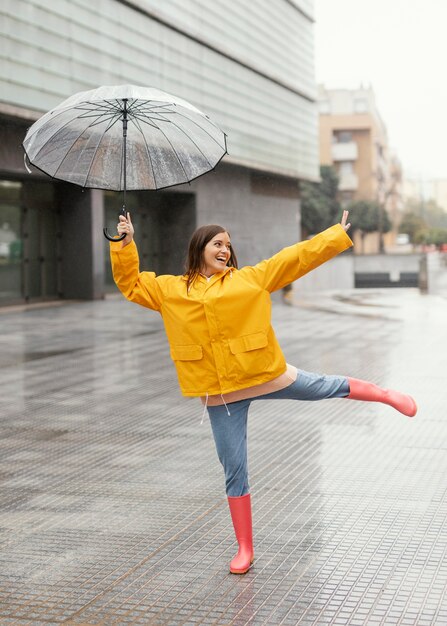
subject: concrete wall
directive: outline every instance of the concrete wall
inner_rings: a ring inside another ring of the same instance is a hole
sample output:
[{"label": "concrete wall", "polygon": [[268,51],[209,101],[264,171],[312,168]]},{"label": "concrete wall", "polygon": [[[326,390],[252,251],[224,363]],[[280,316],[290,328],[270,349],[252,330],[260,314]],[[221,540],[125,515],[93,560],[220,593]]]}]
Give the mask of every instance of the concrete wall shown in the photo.
[{"label": "concrete wall", "polygon": [[294,243],[300,239],[299,212],[299,193],[297,183],[290,179],[254,173],[244,168],[222,164],[217,170],[199,179],[191,185],[191,189],[197,191],[197,225],[212,223],[220,224],[229,229],[240,266],[254,264],[270,256],[286,246]]},{"label": "concrete wall", "polygon": [[[370,255],[360,256],[347,252],[333,259],[302,278],[293,285],[295,293],[310,294],[314,292],[346,290],[355,288],[355,279],[358,274],[376,276],[381,273],[387,276],[382,286],[399,286],[402,276],[412,274],[419,275],[421,255],[417,254],[401,255]],[[430,261],[431,289],[447,289],[447,260],[438,260],[435,255],[429,255]]]},{"label": "concrete wall", "polygon": [[421,289],[426,292],[432,295],[438,295],[447,296],[447,253],[434,252],[424,255],[421,261],[421,273],[424,278],[424,285],[421,284]]},{"label": "concrete wall", "polygon": [[349,290],[354,288],[354,256],[348,252],[340,255],[324,264],[311,272],[294,283],[293,290],[296,295],[327,291]]},{"label": "concrete wall", "polygon": [[103,193],[98,190],[83,190],[73,185],[63,184],[58,187],[59,201],[61,205],[61,296],[66,299],[95,299],[102,298],[104,294],[104,256],[103,235],[102,231],[104,219],[103,202]]},{"label": "concrete wall", "polygon": [[374,254],[372,255],[356,256],[354,264],[355,280],[355,284],[356,288],[371,288],[418,287],[419,283],[420,259],[420,255],[416,254],[390,254],[380,255]]},{"label": "concrete wall", "polygon": [[397,278],[397,275],[402,272],[419,272],[420,254],[391,254],[381,255],[374,254],[370,255],[355,255],[354,268],[355,272],[369,273],[380,272],[386,272],[391,274]]}]

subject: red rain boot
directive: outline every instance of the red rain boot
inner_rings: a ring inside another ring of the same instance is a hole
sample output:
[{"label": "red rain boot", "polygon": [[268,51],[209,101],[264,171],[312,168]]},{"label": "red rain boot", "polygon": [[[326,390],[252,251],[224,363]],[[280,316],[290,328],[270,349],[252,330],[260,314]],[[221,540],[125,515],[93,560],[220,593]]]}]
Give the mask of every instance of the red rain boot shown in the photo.
[{"label": "red rain boot", "polygon": [[405,415],[411,417],[415,415],[417,411],[417,404],[411,396],[393,390],[383,389],[372,383],[365,381],[352,378],[348,378],[348,382],[350,387],[350,392],[347,397],[351,399],[384,403],[391,406]]},{"label": "red rain boot", "polygon": [[244,574],[249,570],[254,559],[252,531],[251,499],[249,494],[239,497],[234,497],[228,496],[228,500],[231,516],[236,537],[239,547],[238,553],[230,563],[230,572],[234,574]]}]

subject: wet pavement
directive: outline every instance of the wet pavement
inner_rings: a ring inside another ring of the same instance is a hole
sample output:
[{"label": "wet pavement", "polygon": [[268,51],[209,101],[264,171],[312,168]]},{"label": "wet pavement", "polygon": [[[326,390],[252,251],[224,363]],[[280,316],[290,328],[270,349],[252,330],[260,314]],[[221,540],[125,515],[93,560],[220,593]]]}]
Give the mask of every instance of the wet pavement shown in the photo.
[{"label": "wet pavement", "polygon": [[229,575],[228,564],[236,548],[219,467],[208,421],[200,424],[202,410],[198,400],[181,398],[159,316],[116,297],[96,303],[73,303],[57,307],[1,310],[0,407],[0,624],[48,624],[95,625],[146,624],[163,625],[387,625],[447,625],[447,323],[447,298],[424,296],[414,289],[331,294],[312,298],[295,296],[295,306],[273,305],[274,324],[288,361],[304,369],[355,376],[413,393],[421,409],[412,421],[383,405],[343,400],[303,403],[289,401],[251,404],[249,444],[256,561],[246,576]]}]

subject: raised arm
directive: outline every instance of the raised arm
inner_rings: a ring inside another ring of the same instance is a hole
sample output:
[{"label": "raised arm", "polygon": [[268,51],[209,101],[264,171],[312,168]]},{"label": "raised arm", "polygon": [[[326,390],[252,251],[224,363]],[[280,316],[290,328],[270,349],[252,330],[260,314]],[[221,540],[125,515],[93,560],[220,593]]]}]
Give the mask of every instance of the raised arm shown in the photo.
[{"label": "raised arm", "polygon": [[120,290],[127,299],[154,310],[160,310],[162,303],[163,297],[160,285],[154,272],[140,272],[138,251],[133,239],[134,231],[129,212],[126,217],[120,216],[120,221],[117,228],[119,234],[126,233],[126,237],[121,242],[110,242],[110,252],[113,276],[115,282]]},{"label": "raised arm", "polygon": [[275,291],[296,280],[353,245],[351,240],[346,233],[350,226],[347,222],[348,212],[344,211],[342,222],[331,227],[309,240],[304,241],[285,248],[270,258],[263,261],[252,267],[244,267],[239,271],[248,275],[263,288],[271,292]]}]

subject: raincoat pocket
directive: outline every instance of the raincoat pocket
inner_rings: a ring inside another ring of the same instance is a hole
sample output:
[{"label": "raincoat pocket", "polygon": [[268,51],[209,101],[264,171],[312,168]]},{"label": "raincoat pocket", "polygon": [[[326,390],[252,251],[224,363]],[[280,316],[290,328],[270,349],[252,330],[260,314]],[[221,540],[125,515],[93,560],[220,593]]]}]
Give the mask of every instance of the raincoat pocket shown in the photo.
[{"label": "raincoat pocket", "polygon": [[193,361],[202,359],[203,355],[202,345],[196,345],[192,344],[190,345],[176,346],[172,346],[170,351],[172,360],[177,361]]},{"label": "raincoat pocket", "polygon": [[259,349],[264,348],[268,345],[268,340],[267,335],[263,332],[258,332],[231,339],[229,341],[229,346],[231,353],[235,355],[241,353]]}]

